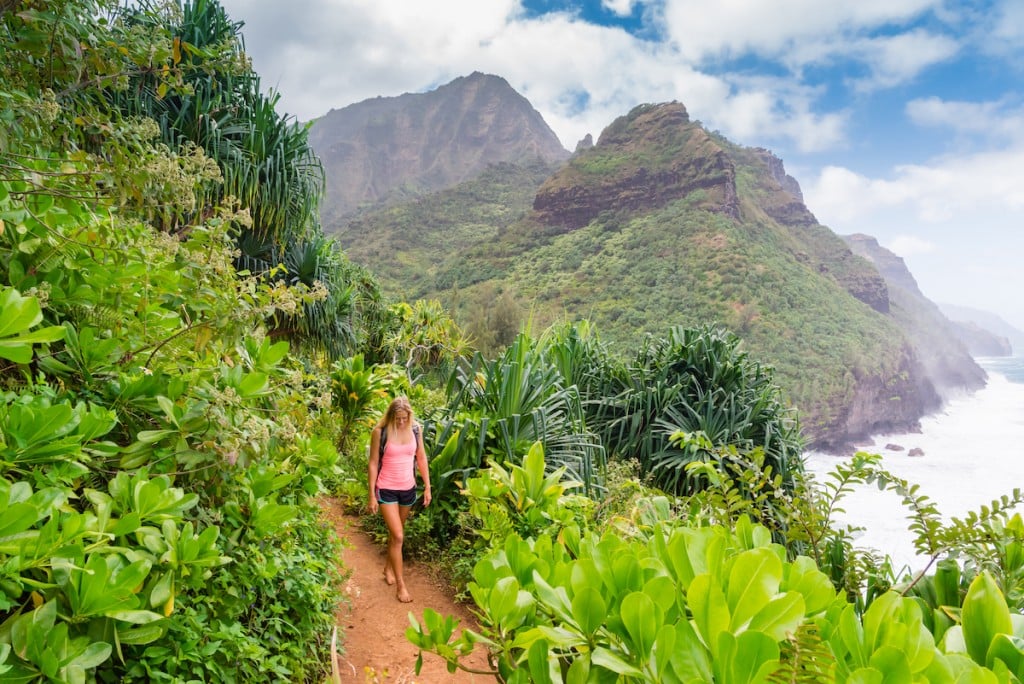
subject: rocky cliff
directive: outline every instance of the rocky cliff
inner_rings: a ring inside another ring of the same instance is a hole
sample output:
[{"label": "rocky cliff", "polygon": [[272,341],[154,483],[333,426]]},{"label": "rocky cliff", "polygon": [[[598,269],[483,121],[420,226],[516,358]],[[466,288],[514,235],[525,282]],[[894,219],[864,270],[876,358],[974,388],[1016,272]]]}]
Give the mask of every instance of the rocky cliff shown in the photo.
[{"label": "rocky cliff", "polygon": [[875,238],[861,233],[843,237],[852,250],[874,264],[889,286],[892,313],[917,349],[928,378],[940,394],[946,396],[983,387],[986,381],[986,373],[973,359],[962,339],[959,328],[943,314],[937,305],[926,298],[902,258],[880,245]]},{"label": "rocky cliff", "polygon": [[1013,352],[1013,347],[1009,339],[1004,336],[999,336],[971,321],[951,321],[955,334],[971,355],[977,357],[990,357],[1011,356]]},{"label": "rocky cliff", "polygon": [[475,178],[490,165],[506,162],[558,161],[570,156],[538,112],[501,77],[477,73],[457,79],[430,92],[370,99],[326,114],[311,125],[309,142],[324,164],[327,183],[322,212],[326,232],[335,232],[339,222],[361,207],[372,206],[384,200],[401,200],[432,192]]},{"label": "rocky cliff", "polygon": [[702,127],[690,122],[686,108],[678,102],[662,105],[641,105],[605,129],[593,147],[579,146],[571,163],[544,183],[538,192],[533,205],[537,221],[543,224],[570,230],[585,226],[601,213],[607,211],[629,212],[650,211],[700,190],[704,197],[702,203],[707,209],[738,218],[739,210],[735,190],[735,169],[725,153]]}]

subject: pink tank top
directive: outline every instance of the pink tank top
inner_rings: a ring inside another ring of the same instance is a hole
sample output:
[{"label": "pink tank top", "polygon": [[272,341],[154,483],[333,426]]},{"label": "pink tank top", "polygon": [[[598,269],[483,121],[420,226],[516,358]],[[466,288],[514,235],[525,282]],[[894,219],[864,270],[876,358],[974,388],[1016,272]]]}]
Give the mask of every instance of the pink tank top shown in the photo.
[{"label": "pink tank top", "polygon": [[377,489],[407,490],[415,487],[414,465],[417,448],[417,442],[415,438],[407,444],[397,444],[390,439],[386,441],[383,460],[376,483]]}]

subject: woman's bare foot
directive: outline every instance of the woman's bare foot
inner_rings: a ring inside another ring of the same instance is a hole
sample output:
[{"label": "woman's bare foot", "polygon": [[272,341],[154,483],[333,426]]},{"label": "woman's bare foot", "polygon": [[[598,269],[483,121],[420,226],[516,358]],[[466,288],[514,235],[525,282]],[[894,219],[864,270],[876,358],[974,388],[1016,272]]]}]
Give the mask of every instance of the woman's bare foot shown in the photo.
[{"label": "woman's bare foot", "polygon": [[397,598],[400,602],[407,603],[412,602],[412,598],[403,583],[398,586],[396,594]]},{"label": "woman's bare foot", "polygon": [[396,579],[394,573],[390,565],[385,568],[384,572],[384,576],[385,582],[389,585],[393,585],[396,583]]}]

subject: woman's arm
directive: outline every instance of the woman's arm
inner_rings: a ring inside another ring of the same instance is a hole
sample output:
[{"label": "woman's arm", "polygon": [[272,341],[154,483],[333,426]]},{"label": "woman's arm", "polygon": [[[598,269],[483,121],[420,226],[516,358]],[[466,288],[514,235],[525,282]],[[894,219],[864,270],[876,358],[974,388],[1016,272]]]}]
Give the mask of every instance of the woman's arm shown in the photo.
[{"label": "woman's arm", "polygon": [[371,431],[371,435],[368,462],[369,511],[374,514],[378,511],[379,505],[376,494],[376,481],[378,476],[379,462],[379,453],[380,439],[382,427],[378,426]]},{"label": "woman's arm", "polygon": [[424,506],[429,506],[432,498],[429,467],[422,438],[422,428],[417,426],[416,434],[417,440],[416,460],[421,478],[424,484],[424,489],[423,500]]}]

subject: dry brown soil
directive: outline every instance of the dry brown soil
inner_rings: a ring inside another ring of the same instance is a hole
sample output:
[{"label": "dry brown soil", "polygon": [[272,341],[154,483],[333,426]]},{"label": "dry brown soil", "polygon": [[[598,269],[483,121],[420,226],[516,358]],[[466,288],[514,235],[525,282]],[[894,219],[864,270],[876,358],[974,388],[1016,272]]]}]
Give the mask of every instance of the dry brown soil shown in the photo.
[{"label": "dry brown soil", "polygon": [[[356,518],[346,514],[337,500],[324,499],[321,503],[325,518],[333,524],[346,545],[341,554],[343,566],[350,574],[344,586],[345,599],[337,617],[339,637],[337,667],[344,684],[465,684],[493,684],[494,676],[457,671],[448,674],[444,660],[434,655],[425,653],[423,666],[419,675],[414,674],[418,649],[406,639],[405,632],[410,625],[410,612],[422,623],[422,611],[428,607],[444,615],[452,615],[458,618],[461,626],[477,629],[475,619],[465,606],[454,602],[450,589],[441,581],[430,575],[422,564],[406,559],[404,575],[414,602],[402,603],[397,600],[394,587],[383,581],[384,548],[376,544],[358,525]],[[483,649],[479,646],[467,663],[475,670],[489,670]]]}]

